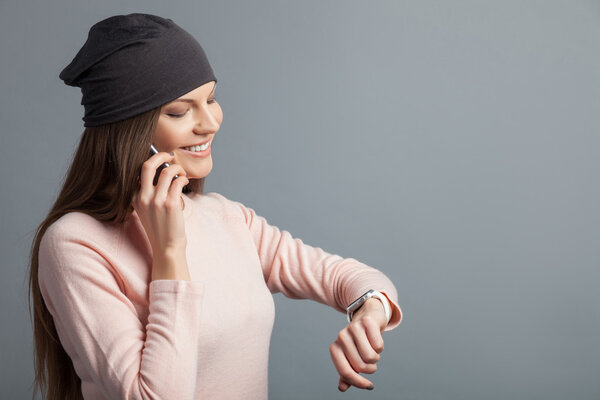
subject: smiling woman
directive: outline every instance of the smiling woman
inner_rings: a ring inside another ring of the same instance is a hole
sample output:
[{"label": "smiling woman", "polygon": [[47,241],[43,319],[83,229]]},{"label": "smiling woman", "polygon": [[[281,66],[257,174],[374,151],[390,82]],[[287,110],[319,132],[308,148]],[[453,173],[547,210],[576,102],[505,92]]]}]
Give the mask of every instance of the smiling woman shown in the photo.
[{"label": "smiling woman", "polygon": [[[31,252],[29,288],[33,305],[35,348],[35,383],[46,399],[267,399],[269,347],[275,312],[272,294],[279,292],[294,299],[312,299],[345,314],[352,305],[348,323],[328,349],[339,376],[337,387],[343,392],[351,386],[372,390],[373,384],[359,373],[374,373],[383,347],[382,332],[396,328],[402,319],[395,286],[383,273],[352,258],[345,258],[306,244],[257,215],[253,209],[215,192],[204,193],[204,181],[212,168],[211,147],[224,115],[214,96],[217,81],[204,52],[194,38],[170,20],[144,13],[110,17],[92,26],[86,43],[60,75],[67,84],[82,88],[85,129],[58,198],[36,232]],[[160,151],[146,158],[152,144]],[[152,184],[159,168],[166,163],[171,163],[160,170],[156,185]]]},{"label": "smiling woman", "polygon": [[216,82],[211,81],[162,106],[153,140],[156,147],[163,151],[174,153],[174,163],[181,165],[185,169],[188,179],[198,179],[206,177],[212,169],[211,147],[216,133],[219,129],[223,119],[223,113],[221,107],[214,97]]}]

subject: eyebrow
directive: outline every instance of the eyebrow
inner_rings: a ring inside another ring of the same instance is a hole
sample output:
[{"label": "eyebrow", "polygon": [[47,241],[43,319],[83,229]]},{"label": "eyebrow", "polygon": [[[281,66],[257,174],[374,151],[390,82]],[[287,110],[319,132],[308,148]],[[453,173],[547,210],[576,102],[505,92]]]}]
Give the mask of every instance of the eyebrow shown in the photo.
[{"label": "eyebrow", "polygon": [[[179,102],[194,103],[195,101],[196,100],[185,98],[181,98],[174,100],[170,103],[169,104],[177,102]],[[210,94],[209,92],[209,97],[214,93],[216,86],[216,81],[215,83],[211,92]]]}]

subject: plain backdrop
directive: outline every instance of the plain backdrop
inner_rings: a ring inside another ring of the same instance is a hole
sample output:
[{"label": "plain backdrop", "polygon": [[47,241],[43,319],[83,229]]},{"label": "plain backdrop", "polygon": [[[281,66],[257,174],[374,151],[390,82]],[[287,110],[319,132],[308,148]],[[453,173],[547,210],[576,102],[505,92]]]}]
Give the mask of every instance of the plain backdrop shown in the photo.
[{"label": "plain backdrop", "polygon": [[204,47],[219,80],[215,94],[224,111],[224,121],[214,141],[213,166],[205,187],[252,207],[269,222],[326,251],[355,258],[384,272],[396,285],[406,320],[394,331],[384,333],[385,347],[371,392],[352,388],[346,393],[337,392],[338,377],[327,348],[346,323],[345,315],[318,303],[275,295],[276,317],[270,352],[269,387],[271,399],[571,399],[600,399],[600,1],[554,0],[266,1],[140,1],[34,1],[0,0],[0,80],[2,275],[0,282],[1,315],[0,394],[1,399],[29,399],[33,374],[32,328],[26,301],[28,257],[34,231],[53,202],[83,128],[80,90],[63,85],[57,76],[82,45],[92,24],[111,15],[144,12],[168,17],[193,34]]}]

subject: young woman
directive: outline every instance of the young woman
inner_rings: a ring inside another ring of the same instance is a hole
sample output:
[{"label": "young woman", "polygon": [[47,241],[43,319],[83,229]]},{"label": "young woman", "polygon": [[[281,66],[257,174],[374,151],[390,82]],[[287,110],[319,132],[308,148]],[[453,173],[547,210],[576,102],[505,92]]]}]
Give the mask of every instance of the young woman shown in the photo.
[{"label": "young woman", "polygon": [[[39,225],[32,248],[29,287],[33,310],[35,345],[35,388],[49,399],[266,399],[269,344],[274,320],[273,293],[281,292],[289,298],[313,299],[348,315],[349,322],[328,349],[339,376],[338,389],[345,392],[350,386],[372,390],[372,383],[359,373],[374,373],[383,347],[382,332],[396,328],[402,318],[394,285],[383,273],[352,258],[345,258],[308,245],[273,225],[241,203],[214,192],[203,193],[204,180],[212,168],[211,147],[224,115],[215,98],[216,79],[201,46],[194,38],[170,20],[142,13],[110,17],[92,26],[85,44],[60,75],[67,85],[81,87],[85,129],[57,199],[45,220]],[[151,144],[160,151],[149,157]]]}]

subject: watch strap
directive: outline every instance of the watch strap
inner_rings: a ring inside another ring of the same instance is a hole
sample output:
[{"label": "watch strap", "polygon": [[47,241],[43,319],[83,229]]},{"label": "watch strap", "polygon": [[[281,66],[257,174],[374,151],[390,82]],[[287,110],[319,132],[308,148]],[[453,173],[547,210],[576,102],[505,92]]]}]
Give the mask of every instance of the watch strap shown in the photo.
[{"label": "watch strap", "polygon": [[379,299],[383,305],[387,321],[389,322],[391,318],[391,311],[389,302],[386,296],[382,293],[378,291],[371,289],[365,293],[353,302],[347,307],[347,318],[348,322],[351,322],[353,315],[364,303],[368,298],[374,297]]}]

